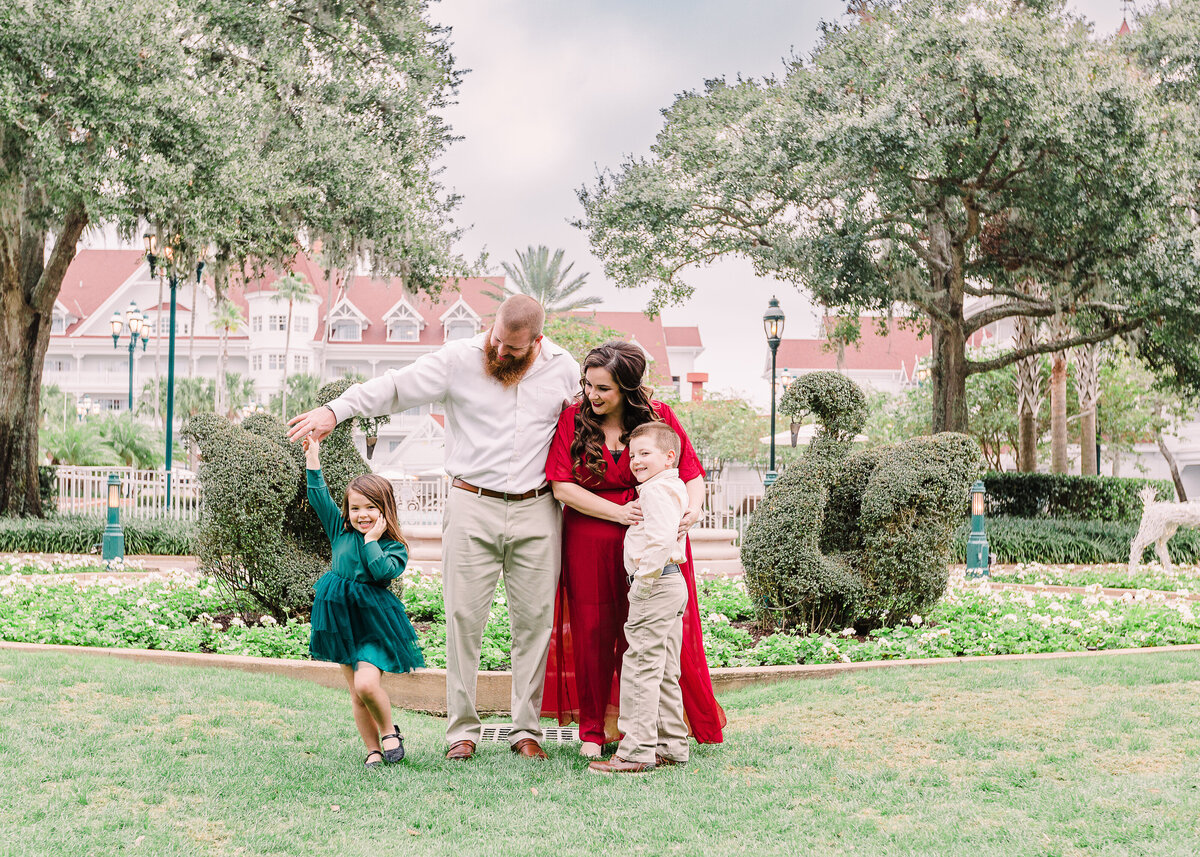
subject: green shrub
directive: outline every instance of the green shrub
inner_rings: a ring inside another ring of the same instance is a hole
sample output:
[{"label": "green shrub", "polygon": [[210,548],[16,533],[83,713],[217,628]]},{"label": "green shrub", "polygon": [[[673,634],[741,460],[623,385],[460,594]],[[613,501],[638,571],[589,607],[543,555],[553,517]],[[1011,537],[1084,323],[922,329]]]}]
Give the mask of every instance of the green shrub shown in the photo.
[{"label": "green shrub", "polygon": [[[251,595],[279,621],[311,610],[314,582],[330,565],[330,546],[317,518],[307,502],[304,455],[299,445],[286,440],[286,426],[271,414],[257,414],[236,425],[212,413],[192,416],[182,432],[197,442],[202,458],[198,474],[205,496],[197,546],[201,570],[225,581],[234,591]],[[339,505],[350,479],[370,471],[352,444],[349,421],[338,426],[321,444],[322,469],[332,497]],[[317,395],[321,404],[333,400],[351,383],[343,379],[323,386]]]},{"label": "green shrub", "polygon": [[39,492],[43,515],[50,515],[57,510],[58,491],[56,478],[56,467],[52,465],[40,465],[38,469]]},{"label": "green shrub", "polygon": [[867,450],[847,457],[851,441],[866,420],[865,396],[853,382],[836,372],[810,373],[792,384],[781,401],[781,412],[794,418],[813,412],[821,425],[802,460],[787,469],[765,495],[748,526],[741,553],[747,588],[763,627],[815,631],[853,626],[864,629],[895,622],[931,606],[945,591],[955,531],[965,509],[968,487],[980,469],[979,445],[967,435],[947,433]]},{"label": "green shrub", "polygon": [[[1137,530],[1137,524],[1055,518],[1024,518],[1001,516],[990,516],[984,521],[990,552],[1000,563],[1084,564],[1128,562],[1130,545]],[[1200,563],[1200,530],[1181,528],[1167,544],[1173,561],[1181,563]],[[965,547],[970,524],[963,524],[956,535],[954,550],[958,562],[965,562]],[[1155,559],[1152,546],[1146,549],[1142,561]]]},{"label": "green shrub", "polygon": [[[0,518],[0,551],[7,552],[75,553],[84,554],[99,550],[105,523],[103,519],[89,516],[57,516],[49,519],[29,518]],[[194,555],[197,529],[191,522],[160,518],[148,519],[130,517],[122,519],[126,555],[149,554],[176,556]]]},{"label": "green shrub", "polygon": [[989,515],[1028,518],[1050,517],[1083,520],[1139,522],[1144,505],[1137,494],[1147,485],[1156,488],[1158,500],[1174,501],[1174,485],[1168,480],[1152,480],[1131,478],[1040,473],[989,472],[984,477]]}]

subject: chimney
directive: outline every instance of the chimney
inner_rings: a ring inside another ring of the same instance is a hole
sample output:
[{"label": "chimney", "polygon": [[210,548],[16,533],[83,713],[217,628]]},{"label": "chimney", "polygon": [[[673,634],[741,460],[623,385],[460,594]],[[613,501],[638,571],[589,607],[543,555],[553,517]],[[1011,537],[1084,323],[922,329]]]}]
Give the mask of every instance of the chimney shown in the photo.
[{"label": "chimney", "polygon": [[691,385],[691,401],[703,401],[703,385],[708,382],[709,378],[708,373],[688,373],[686,377],[687,382]]}]

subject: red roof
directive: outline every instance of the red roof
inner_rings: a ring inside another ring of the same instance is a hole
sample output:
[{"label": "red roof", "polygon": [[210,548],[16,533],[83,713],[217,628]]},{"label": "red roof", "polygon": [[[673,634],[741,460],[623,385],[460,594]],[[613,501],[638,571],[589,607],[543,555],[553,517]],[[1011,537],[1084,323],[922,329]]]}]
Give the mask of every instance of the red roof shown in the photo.
[{"label": "red roof", "polygon": [[[403,298],[425,322],[418,340],[410,344],[434,347],[444,344],[445,334],[441,316],[462,300],[486,327],[491,324],[498,302],[484,291],[502,292],[503,276],[448,280],[437,298],[409,293],[398,278],[380,279],[356,275],[345,287],[339,280],[331,298],[334,306],[345,299],[368,320],[361,339],[347,345],[387,344],[387,324],[383,318]],[[82,250],[68,269],[60,300],[73,315],[86,319],[145,263],[141,250]],[[670,384],[667,346],[700,347],[698,327],[664,328],[660,318],[649,318],[641,312],[581,312],[572,314],[620,331],[626,339],[636,340],[651,356],[651,378],[654,383]],[[312,339],[323,340],[330,293],[323,271],[302,252],[291,261],[291,270],[309,280],[319,305]],[[249,316],[246,295],[272,291],[282,272],[269,268],[247,269],[244,276],[232,278],[226,296]],[[245,325],[232,338],[246,338],[250,332]],[[189,284],[180,286],[180,297],[190,295]]]},{"label": "red roof", "polygon": [[85,249],[77,252],[64,277],[58,300],[78,320],[65,331],[72,334],[82,321],[88,318],[115,292],[117,288],[129,279],[144,262],[143,252],[133,250],[105,250]]},{"label": "red roof", "polygon": [[[859,319],[859,341],[845,345],[842,357],[842,368],[846,370],[867,370],[898,371],[902,366],[911,374],[918,360],[928,358],[932,352],[932,341],[928,335],[920,336],[921,330],[915,323],[901,320],[864,317]],[[838,351],[827,339],[784,339],[780,344],[776,358],[778,370],[807,371],[822,369],[838,369]],[[832,330],[835,320],[827,318],[825,322],[827,332]],[[886,335],[880,331],[881,323],[886,325]]]},{"label": "red roof", "polygon": [[698,326],[689,326],[685,327],[663,327],[668,347],[691,347],[698,348],[702,347],[700,332]]},{"label": "red roof", "polygon": [[641,312],[625,311],[597,312],[576,312],[570,314],[585,319],[593,320],[596,324],[609,327],[623,334],[622,338],[628,341],[635,341],[647,351],[652,361],[649,367],[650,382],[666,386],[671,383],[669,358],[666,350],[667,338],[660,317],[650,318]]}]

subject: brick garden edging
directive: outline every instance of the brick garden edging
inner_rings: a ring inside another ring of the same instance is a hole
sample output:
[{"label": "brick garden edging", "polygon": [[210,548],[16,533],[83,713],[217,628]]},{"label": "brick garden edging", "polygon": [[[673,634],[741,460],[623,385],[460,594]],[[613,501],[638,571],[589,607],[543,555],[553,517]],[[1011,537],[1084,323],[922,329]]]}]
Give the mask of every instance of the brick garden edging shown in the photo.
[{"label": "brick garden edging", "polygon": [[[1200,652],[1200,644],[1092,651],[890,660],[831,664],[725,668],[711,668],[714,690],[719,694],[732,690],[796,679],[826,678],[859,671],[908,667],[926,667],[950,664],[987,663],[1163,653]],[[138,662],[181,666],[232,669],[302,680],[337,689],[346,686],[338,665],[322,662],[226,655],[8,642],[0,642],[0,649],[31,652],[109,656]],[[418,672],[404,675],[384,674],[384,685],[397,707],[407,710],[445,716],[445,669],[425,669]],[[480,714],[501,714],[510,711],[511,672],[479,672],[477,706]]]}]

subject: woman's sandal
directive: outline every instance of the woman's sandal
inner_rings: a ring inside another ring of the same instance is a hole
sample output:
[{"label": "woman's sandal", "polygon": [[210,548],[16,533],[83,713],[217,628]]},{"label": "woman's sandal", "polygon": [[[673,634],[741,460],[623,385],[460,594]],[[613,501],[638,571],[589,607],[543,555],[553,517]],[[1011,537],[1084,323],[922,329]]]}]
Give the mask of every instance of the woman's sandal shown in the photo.
[{"label": "woman's sandal", "polygon": [[405,756],[405,751],[403,743],[403,737],[400,733],[398,727],[393,724],[393,732],[385,735],[381,736],[381,742],[391,738],[397,739],[398,743],[397,747],[389,750],[383,748],[382,755],[384,760],[389,763],[396,763],[401,761]]},{"label": "woman's sandal", "polygon": [[[380,750],[372,750],[367,755],[363,766],[368,769],[372,769],[379,768],[383,765],[384,755]],[[380,756],[379,760],[372,761],[372,756]]]}]

